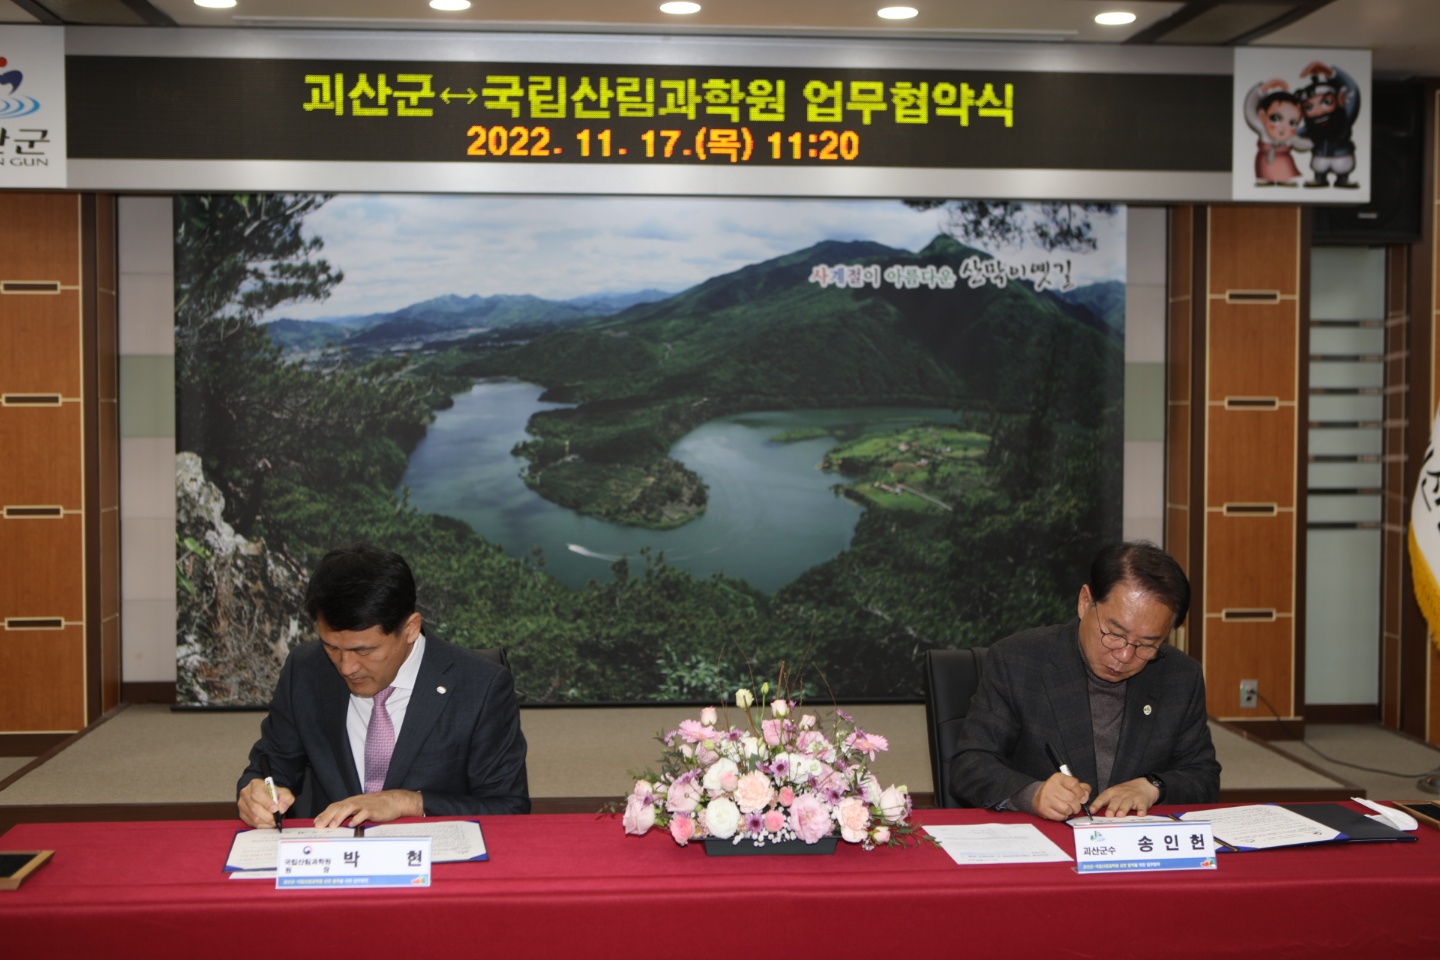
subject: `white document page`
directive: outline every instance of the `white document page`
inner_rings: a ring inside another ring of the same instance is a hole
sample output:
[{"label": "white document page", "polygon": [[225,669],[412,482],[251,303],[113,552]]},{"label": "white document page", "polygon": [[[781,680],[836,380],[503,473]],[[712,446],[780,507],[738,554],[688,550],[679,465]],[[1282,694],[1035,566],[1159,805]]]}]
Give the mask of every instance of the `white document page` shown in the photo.
[{"label": "white document page", "polygon": [[1007,863],[1062,862],[1074,859],[1042,833],[1033,823],[1014,824],[942,825],[925,825],[926,833],[935,838],[956,863],[961,865]]},{"label": "white document page", "polygon": [[1340,832],[1283,807],[1269,804],[1259,804],[1188,812],[1182,815],[1181,820],[1210,821],[1216,840],[1234,847],[1249,849],[1264,849],[1333,840],[1340,836]]},{"label": "white document page", "polygon": [[[355,836],[354,828],[286,827],[283,832],[271,829],[259,829],[237,832],[226,863],[226,869],[244,874],[246,879],[267,876],[273,878],[277,868],[279,843],[281,839],[341,838]],[[418,836],[431,837],[432,863],[465,861],[483,858],[487,853],[479,823],[472,821],[440,821],[403,824],[387,824],[365,827],[363,837],[395,837]]]}]

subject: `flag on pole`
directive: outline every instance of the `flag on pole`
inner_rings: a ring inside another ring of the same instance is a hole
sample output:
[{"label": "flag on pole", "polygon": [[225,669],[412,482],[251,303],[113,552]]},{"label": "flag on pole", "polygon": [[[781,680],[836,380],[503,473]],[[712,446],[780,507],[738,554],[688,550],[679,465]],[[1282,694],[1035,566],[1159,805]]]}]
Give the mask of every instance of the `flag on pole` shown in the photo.
[{"label": "flag on pole", "polygon": [[1429,626],[1431,637],[1440,645],[1440,458],[1437,454],[1437,444],[1440,440],[1440,415],[1436,416],[1426,453],[1420,467],[1412,508],[1408,542],[1411,561],[1413,589],[1419,606]]}]

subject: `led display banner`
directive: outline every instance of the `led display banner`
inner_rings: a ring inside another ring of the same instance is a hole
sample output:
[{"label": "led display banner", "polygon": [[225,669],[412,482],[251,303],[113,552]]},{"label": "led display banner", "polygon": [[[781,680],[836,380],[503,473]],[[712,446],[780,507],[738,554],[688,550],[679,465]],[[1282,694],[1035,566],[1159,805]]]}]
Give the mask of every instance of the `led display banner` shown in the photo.
[{"label": "led display banner", "polygon": [[[374,61],[307,59],[281,60],[73,56],[68,59],[73,156],[85,158],[455,162],[477,165],[524,164],[768,165],[797,167],[960,168],[1229,171],[1230,78],[1217,75],[1029,72],[982,69],[843,69]],[[1163,111],[1145,112],[1142,103],[1165,103]]]}]

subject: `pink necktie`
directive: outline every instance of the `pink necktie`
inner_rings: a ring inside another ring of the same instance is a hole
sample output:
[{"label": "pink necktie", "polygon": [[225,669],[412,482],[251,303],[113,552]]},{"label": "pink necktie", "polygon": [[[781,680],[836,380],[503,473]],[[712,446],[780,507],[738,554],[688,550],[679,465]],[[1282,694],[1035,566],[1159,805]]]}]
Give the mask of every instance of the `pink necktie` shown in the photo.
[{"label": "pink necktie", "polygon": [[395,742],[394,726],[384,704],[395,689],[390,686],[376,694],[373,699],[372,715],[367,728],[365,746],[365,776],[364,793],[379,793],[383,788]]}]

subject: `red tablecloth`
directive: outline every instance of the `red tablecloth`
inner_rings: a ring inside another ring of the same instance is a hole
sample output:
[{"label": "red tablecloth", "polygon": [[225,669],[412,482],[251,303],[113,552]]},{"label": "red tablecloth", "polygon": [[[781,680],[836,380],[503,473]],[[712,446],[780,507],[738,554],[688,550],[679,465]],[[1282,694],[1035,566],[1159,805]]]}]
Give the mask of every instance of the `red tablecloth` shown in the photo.
[{"label": "red tablecloth", "polygon": [[[1422,827],[1417,843],[1356,843],[1221,855],[1218,871],[1081,876],[1067,863],[961,867],[934,847],[864,850],[842,843],[834,856],[714,858],[697,845],[679,849],[665,833],[625,837],[617,816],[481,817],[489,862],[436,865],[430,889],[277,891],[271,882],[229,880],[221,869],[238,822],[20,824],[0,838],[0,849],[55,849],[55,857],[15,892],[0,893],[0,947],[6,957],[164,957],[186,952],[202,958],[356,957],[376,947],[386,956],[613,957],[755,955],[769,957],[1112,957],[1440,957],[1440,833]],[[918,812],[917,821],[934,823],[1039,822],[1021,815],[959,810]],[[1074,852],[1069,827],[1040,824],[1064,850]]]}]

